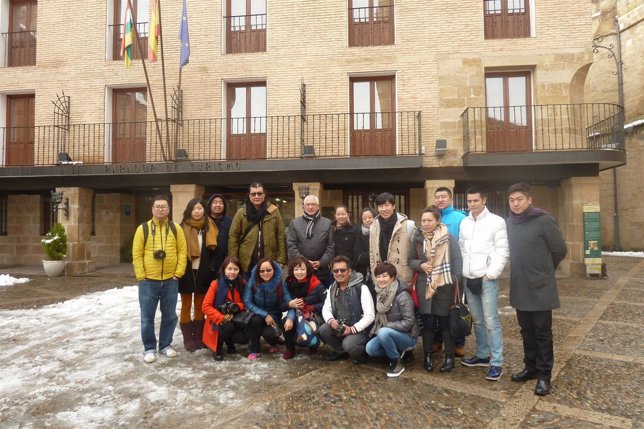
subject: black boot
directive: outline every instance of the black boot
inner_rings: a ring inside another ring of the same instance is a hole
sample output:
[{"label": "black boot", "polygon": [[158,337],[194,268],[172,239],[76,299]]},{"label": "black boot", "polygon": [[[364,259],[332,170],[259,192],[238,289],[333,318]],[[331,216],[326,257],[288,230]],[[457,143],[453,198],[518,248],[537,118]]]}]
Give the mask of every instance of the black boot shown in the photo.
[{"label": "black boot", "polygon": [[433,370],[432,362],[431,357],[431,353],[425,353],[424,362],[424,369],[428,372],[432,372]]},{"label": "black boot", "polygon": [[228,354],[232,354],[236,353],[236,350],[233,340],[226,342],[227,350]]},{"label": "black boot", "polygon": [[440,368],[441,373],[442,372],[449,372],[453,370],[455,366],[454,363],[454,357],[446,357],[444,363]]}]

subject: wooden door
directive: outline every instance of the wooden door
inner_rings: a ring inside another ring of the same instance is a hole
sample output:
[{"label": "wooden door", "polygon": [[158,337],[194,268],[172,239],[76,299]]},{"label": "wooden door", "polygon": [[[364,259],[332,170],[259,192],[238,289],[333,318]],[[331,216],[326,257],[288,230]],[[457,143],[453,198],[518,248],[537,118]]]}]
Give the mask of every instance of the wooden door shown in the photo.
[{"label": "wooden door", "polygon": [[245,83],[228,85],[228,110],[227,133],[227,159],[265,159],[267,152],[267,141],[266,130],[267,126],[266,107],[266,83]]},{"label": "wooden door", "polygon": [[511,72],[507,73],[486,73],[486,139],[488,152],[532,151],[532,114],[530,80],[530,72]]},{"label": "wooden door", "polygon": [[235,53],[262,52],[266,50],[266,0],[227,0],[226,31],[226,41],[227,53]]},{"label": "wooden door", "polygon": [[396,126],[394,77],[379,77],[377,78],[357,78],[351,79],[350,89],[351,109],[351,156],[388,156],[395,155],[395,134]]},{"label": "wooden door", "polygon": [[7,158],[6,162],[8,166],[13,166],[34,165],[35,115],[35,95],[9,95],[7,98],[7,131],[8,135],[7,144]]},{"label": "wooden door", "polygon": [[113,91],[113,113],[112,136],[112,162],[117,163],[140,162],[145,162],[146,133],[147,129],[147,92],[145,88],[137,88],[135,89],[121,89]]},{"label": "wooden door", "polygon": [[[141,47],[141,52],[139,46],[135,38],[133,46],[133,59],[147,58],[149,27],[148,21],[150,4],[153,0],[130,0],[132,7],[132,15],[136,29],[139,35],[139,40]],[[122,60],[121,48],[122,40],[124,36],[124,21],[128,0],[114,0],[114,19],[112,27],[113,47],[113,60]]]},{"label": "wooden door", "polygon": [[36,65],[36,35],[37,13],[37,1],[11,1],[11,8],[8,44],[9,51],[8,62],[8,67]]},{"label": "wooden door", "polygon": [[393,2],[390,0],[349,0],[349,46],[364,46],[387,45],[394,43],[394,15]]}]

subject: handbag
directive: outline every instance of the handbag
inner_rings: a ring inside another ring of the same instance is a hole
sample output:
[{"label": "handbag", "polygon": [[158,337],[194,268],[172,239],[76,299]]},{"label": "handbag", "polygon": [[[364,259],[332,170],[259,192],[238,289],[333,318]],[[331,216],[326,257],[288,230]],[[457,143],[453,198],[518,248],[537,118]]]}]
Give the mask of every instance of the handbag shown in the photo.
[{"label": "handbag", "polygon": [[232,321],[235,327],[235,328],[245,330],[248,326],[252,318],[253,314],[251,311],[242,311],[237,313],[233,316]]},{"label": "handbag", "polygon": [[473,320],[468,307],[462,303],[461,295],[459,289],[459,282],[456,278],[454,300],[454,304],[450,307],[448,316],[449,324],[449,331],[453,338],[463,338],[471,334]]},{"label": "handbag", "polygon": [[410,294],[415,308],[419,308],[419,300],[416,285],[417,282],[419,277],[419,272],[415,271],[413,275],[412,279],[409,285],[410,289]]},{"label": "handbag", "polygon": [[315,347],[319,346],[320,340],[317,334],[318,332],[319,326],[314,317],[307,318],[303,312],[297,309],[296,316],[296,326],[295,326],[297,337],[295,342],[297,346]]}]

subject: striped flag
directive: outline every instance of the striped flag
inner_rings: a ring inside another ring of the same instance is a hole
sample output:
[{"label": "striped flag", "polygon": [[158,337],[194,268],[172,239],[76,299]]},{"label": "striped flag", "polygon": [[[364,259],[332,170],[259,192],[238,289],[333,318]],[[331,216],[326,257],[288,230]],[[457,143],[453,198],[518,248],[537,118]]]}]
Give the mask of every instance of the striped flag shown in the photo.
[{"label": "striped flag", "polygon": [[158,42],[161,30],[160,23],[159,9],[158,0],[154,0],[154,10],[152,18],[150,24],[150,34],[148,44],[148,58],[149,62],[156,62],[158,53]]},{"label": "striped flag", "polygon": [[130,6],[130,2],[128,0],[126,11],[124,17],[124,25],[123,23],[124,33],[122,39],[121,50],[121,54],[124,59],[126,67],[130,67],[132,63],[133,55],[133,45],[135,37],[134,32],[134,25],[132,11]]},{"label": "striped flag", "polygon": [[182,67],[189,62],[190,52],[189,36],[188,27],[188,23],[186,7],[186,0],[183,0],[183,9],[182,14],[180,31],[178,36],[181,42],[180,59],[180,67]]}]

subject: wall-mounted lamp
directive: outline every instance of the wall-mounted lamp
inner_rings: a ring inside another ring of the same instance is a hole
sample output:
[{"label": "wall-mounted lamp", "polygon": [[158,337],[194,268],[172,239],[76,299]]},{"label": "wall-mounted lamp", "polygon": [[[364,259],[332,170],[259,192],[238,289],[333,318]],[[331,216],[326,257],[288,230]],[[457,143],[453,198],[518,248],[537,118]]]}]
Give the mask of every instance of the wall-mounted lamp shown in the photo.
[{"label": "wall-mounted lamp", "polygon": [[306,185],[301,185],[298,187],[299,193],[299,195],[302,200],[306,198],[309,195],[310,191],[310,186]]},{"label": "wall-mounted lamp", "polygon": [[53,190],[51,192],[51,202],[53,206],[53,211],[63,210],[66,220],[69,216],[69,198],[63,198],[63,191],[58,192]]}]

